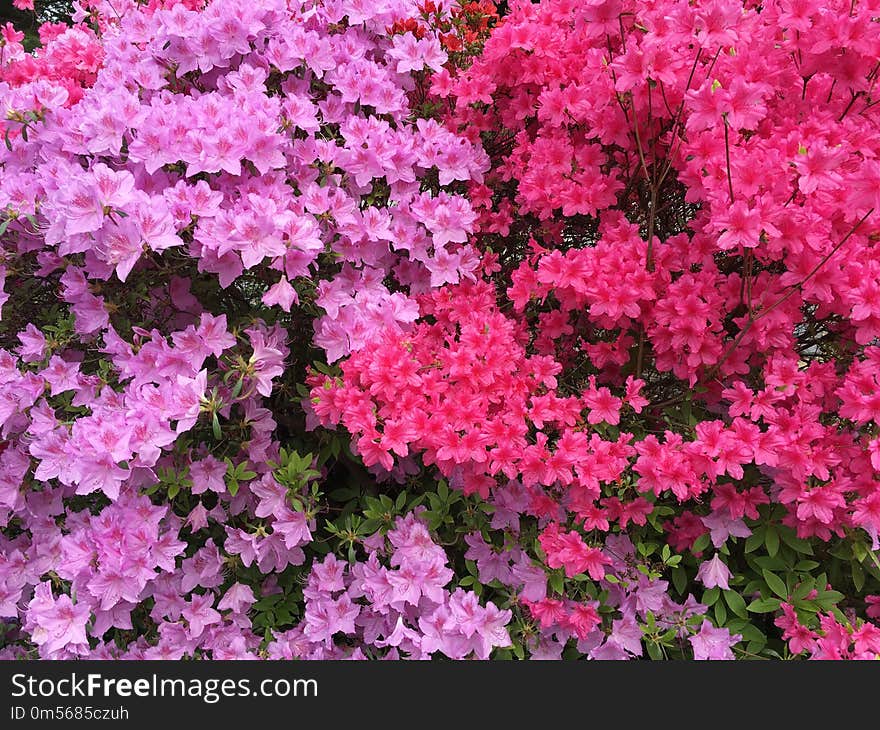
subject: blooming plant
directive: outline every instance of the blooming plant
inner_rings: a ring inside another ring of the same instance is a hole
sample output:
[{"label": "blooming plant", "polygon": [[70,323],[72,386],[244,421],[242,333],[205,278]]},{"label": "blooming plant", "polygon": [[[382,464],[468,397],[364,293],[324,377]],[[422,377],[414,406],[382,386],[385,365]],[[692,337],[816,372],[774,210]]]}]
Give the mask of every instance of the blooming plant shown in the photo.
[{"label": "blooming plant", "polygon": [[507,3],[395,0],[122,0],[77,3],[70,24],[44,24],[33,54],[10,24],[0,36],[0,169],[0,655],[5,657],[198,658],[870,658],[879,654],[880,410],[880,152],[874,84],[880,69],[880,9],[871,2],[548,0]]}]

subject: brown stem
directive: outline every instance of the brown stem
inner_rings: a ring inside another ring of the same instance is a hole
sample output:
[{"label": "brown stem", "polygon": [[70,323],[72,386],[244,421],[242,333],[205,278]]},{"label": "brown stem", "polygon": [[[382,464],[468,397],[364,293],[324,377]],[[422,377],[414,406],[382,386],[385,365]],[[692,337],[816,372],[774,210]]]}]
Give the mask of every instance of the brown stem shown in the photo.
[{"label": "brown stem", "polygon": [[669,133],[674,135],[668,154],[667,163],[658,180],[658,187],[661,186],[672,166],[674,158],[674,152],[673,148],[676,141],[680,143],[682,138],[681,134],[675,134],[676,127],[680,125],[680,121],[684,106],[686,93],[690,88],[697,67],[702,53],[702,46],[698,50],[689,74],[686,86],[683,94],[683,98],[678,108]]},{"label": "brown stem", "polygon": [[657,187],[652,183],[649,215],[647,235],[646,264],[646,268],[648,272],[654,272],[653,243],[656,216],[657,194]]},{"label": "brown stem", "polygon": [[642,374],[644,354],[645,336],[645,330],[643,325],[639,333],[638,348],[637,353],[635,373],[635,378],[640,379]]},{"label": "brown stem", "polygon": [[749,317],[753,317],[752,294],[754,275],[755,258],[754,251],[750,249],[748,252],[747,277],[747,309]]},{"label": "brown stem", "polygon": [[829,89],[828,95],[826,99],[826,103],[830,103],[836,83],[837,79],[833,79],[831,86]]},{"label": "brown stem", "polygon": [[841,123],[853,106],[857,99],[861,97],[862,93],[863,92],[851,93],[851,99],[847,106],[836,121]]},{"label": "brown stem", "polygon": [[729,347],[725,350],[721,357],[709,371],[706,377],[711,378],[716,374],[725,360],[729,357],[752,327],[758,320],[768,315],[780,306],[798,291],[802,290],[804,286],[849,239],[873,212],[875,208],[871,208],[849,231],[816,265],[800,282],[789,286],[787,291],[776,301],[768,307],[760,310],[756,313],[751,314],[745,324]]},{"label": "brown stem", "polygon": [[734,200],[734,192],[732,180],[729,140],[729,125],[726,114],[723,115],[724,127],[725,150],[726,162],[726,168],[730,202],[732,206]]}]

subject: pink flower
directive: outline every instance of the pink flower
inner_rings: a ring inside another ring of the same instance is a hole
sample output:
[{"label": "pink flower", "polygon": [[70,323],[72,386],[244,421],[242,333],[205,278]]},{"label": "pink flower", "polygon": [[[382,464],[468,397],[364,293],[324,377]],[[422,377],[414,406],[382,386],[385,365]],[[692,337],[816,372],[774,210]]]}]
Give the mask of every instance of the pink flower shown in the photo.
[{"label": "pink flower", "polygon": [[86,627],[90,617],[90,610],[87,605],[73,602],[66,594],[54,599],[49,582],[40,582],[35,589],[34,596],[28,604],[25,625],[30,632],[33,641],[39,646],[41,658],[61,658],[67,656],[86,655],[89,650]]},{"label": "pink flower", "polygon": [[263,295],[262,300],[267,306],[278,305],[285,311],[289,312],[293,304],[299,304],[298,294],[288,281],[286,277],[282,276],[280,280],[275,284]]},{"label": "pink flower", "polygon": [[694,660],[733,660],[734,656],[731,648],[743,638],[738,634],[732,636],[727,628],[715,628],[709,621],[704,619],[700,627],[699,632],[688,637],[694,652]]},{"label": "pink flower", "polygon": [[188,623],[187,633],[190,638],[197,639],[207,627],[221,622],[221,615],[212,608],[214,597],[210,592],[202,595],[193,594],[190,600],[182,610],[181,614]]},{"label": "pink flower", "polygon": [[238,583],[234,583],[226,592],[217,605],[217,608],[222,611],[226,610],[230,610],[234,613],[245,613],[256,600],[252,590],[249,586]]},{"label": "pink flower", "polygon": [[272,379],[280,375],[284,372],[283,364],[287,349],[281,341],[282,336],[280,330],[269,330],[254,328],[250,328],[244,331],[249,336],[253,350],[250,360],[250,364],[253,368],[254,372],[253,378],[256,384],[256,391],[265,397],[272,393]]},{"label": "pink flower", "polygon": [[189,469],[189,475],[192,482],[192,494],[200,494],[209,490],[222,495],[226,490],[225,477],[227,470],[227,465],[209,454],[203,459],[191,463]]},{"label": "pink flower", "polygon": [[700,566],[697,573],[697,579],[701,581],[705,587],[710,589],[716,587],[726,590],[730,590],[728,582],[731,577],[731,573],[727,566],[720,558],[718,552],[709,560],[703,561]]}]

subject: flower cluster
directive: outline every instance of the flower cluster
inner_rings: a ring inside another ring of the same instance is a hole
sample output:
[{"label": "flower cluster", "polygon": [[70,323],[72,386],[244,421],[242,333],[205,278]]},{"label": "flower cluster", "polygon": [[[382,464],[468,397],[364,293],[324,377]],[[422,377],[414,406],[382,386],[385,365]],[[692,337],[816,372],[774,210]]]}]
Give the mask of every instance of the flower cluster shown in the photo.
[{"label": "flower cluster", "polygon": [[482,607],[475,593],[458,588],[452,592],[446,588],[453,576],[444,549],[434,542],[424,524],[414,512],[398,519],[384,537],[366,543],[370,555],[365,560],[347,564],[330,555],[313,567],[304,590],[305,612],[303,621],[293,629],[275,636],[268,649],[271,658],[367,658],[374,655],[389,658],[429,658],[437,652],[453,659],[472,657],[487,659],[494,648],[510,646],[510,639],[505,628],[512,616],[509,610],[501,611],[491,601]]},{"label": "flower cluster", "polygon": [[875,659],[880,650],[880,630],[875,624],[861,621],[855,629],[845,618],[842,622],[832,613],[818,615],[818,630],[813,630],[801,622],[795,609],[790,604],[784,603],[781,606],[783,613],[774,623],[783,630],[783,638],[787,640],[789,648],[794,655],[808,653],[811,659],[826,660],[862,660]]},{"label": "flower cluster", "polygon": [[[697,562],[696,580],[726,596],[715,620],[745,609],[731,594],[744,589],[759,601],[751,610],[775,610],[788,591],[774,592],[761,571],[778,570],[780,533],[794,552],[807,552],[804,537],[830,543],[834,558],[859,561],[878,546],[875,419],[872,402],[877,361],[872,309],[878,217],[872,149],[864,147],[876,123],[872,92],[879,30],[869,5],[802,8],[796,15],[785,2],[751,8],[732,2],[639,6],[621,2],[571,3],[515,3],[470,66],[434,76],[431,89],[448,111],[447,126],[484,144],[494,163],[484,184],[471,187],[482,243],[504,253],[484,260],[484,271],[505,293],[469,284],[434,295],[430,322],[371,344],[343,365],[341,378],[324,377],[312,389],[312,407],[325,424],[343,424],[366,463],[388,468],[414,452],[466,491],[488,496],[513,478],[528,494],[516,511],[551,523],[540,531],[541,560],[566,575],[603,579],[602,534],[652,524],[665,513],[668,545],[698,553],[710,542],[723,556],[743,537],[769,550],[756,584],[733,575],[717,554]],[[844,41],[831,26],[842,15],[851,33]]]},{"label": "flower cluster", "polygon": [[32,54],[26,53],[22,45],[25,36],[8,23],[0,31],[0,83],[13,87],[25,87],[22,93],[31,95],[30,104],[26,104],[23,110],[39,109],[45,106],[72,106],[82,99],[84,90],[94,83],[104,55],[103,46],[98,36],[91,27],[81,22],[71,27],[64,23],[43,23],[39,29],[40,47]]},{"label": "flower cluster", "polygon": [[[406,293],[469,277],[479,261],[467,240],[475,216],[466,198],[446,190],[481,178],[488,161],[481,148],[412,112],[424,93],[425,76],[448,59],[434,31],[417,40],[412,32],[389,36],[385,28],[390,18],[416,11],[405,1],[381,7],[346,4],[289,6],[276,0],[247,5],[216,0],[201,10],[184,4],[96,6],[109,21],[96,54],[77,47],[95,39],[79,26],[66,30],[46,27],[43,57],[22,56],[20,44],[10,44],[3,100],[9,111],[4,129],[9,149],[2,160],[5,177],[15,179],[0,192],[0,206],[8,211],[8,230],[27,238],[24,215],[36,216],[47,253],[81,257],[87,280],[126,282],[135,266],[148,276],[167,253],[179,249],[228,288],[243,277],[258,279],[263,303],[288,311],[305,298],[325,310],[315,322],[316,341],[334,361],[382,328],[409,323],[416,314]],[[317,293],[310,277],[332,262],[342,278]],[[74,97],[67,88],[77,78],[64,66],[71,56],[91,75]],[[16,66],[40,62],[53,70],[51,74]],[[386,288],[391,275],[398,293]]]},{"label": "flower cluster", "polygon": [[350,0],[90,0],[77,4],[70,24],[45,24],[32,54],[11,25],[0,32],[0,474],[0,655],[7,658],[590,658],[865,658],[877,656],[880,582],[880,138],[877,134],[880,25],[875,1],[515,0],[498,7],[484,1]]},{"label": "flower cluster", "polygon": [[[333,362],[387,328],[406,326],[420,315],[412,295],[472,275],[480,260],[467,239],[476,216],[460,190],[488,166],[483,150],[419,113],[427,76],[448,61],[436,29],[388,30],[393,19],[417,12],[408,2],[379,5],[266,2],[249,6],[218,0],[212,3],[88,3],[74,16],[75,26],[44,25],[37,54],[26,54],[11,26],[3,32],[0,91],[6,109],[0,195],[6,349],[0,350],[2,402],[0,594],[7,656],[18,656],[27,638],[44,659],[78,656],[136,658],[253,657],[285,652],[256,632],[267,627],[261,601],[273,603],[292,583],[317,581],[329,564],[304,553],[317,529],[319,460],[283,449],[271,401],[289,370],[291,328],[308,324],[310,340]],[[427,551],[428,532],[408,522],[406,529],[422,548],[394,552],[388,575],[402,594],[387,605],[372,596],[372,612],[417,624],[430,599],[433,641],[408,645],[407,654],[487,655],[505,642],[508,614],[460,589],[446,590],[452,574],[441,549]],[[432,15],[452,38],[450,8],[432,7]],[[326,607],[316,594],[308,597],[304,626]],[[438,582],[426,584],[420,574],[429,568]],[[467,614],[474,623],[459,628],[458,617]]]}]

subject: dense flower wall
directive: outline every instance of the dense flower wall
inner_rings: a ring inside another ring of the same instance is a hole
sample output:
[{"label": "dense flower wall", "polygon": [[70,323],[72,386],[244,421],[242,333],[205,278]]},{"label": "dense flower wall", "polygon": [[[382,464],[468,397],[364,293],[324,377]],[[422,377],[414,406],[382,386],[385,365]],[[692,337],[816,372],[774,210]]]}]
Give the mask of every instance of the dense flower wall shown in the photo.
[{"label": "dense flower wall", "polygon": [[629,659],[875,658],[880,649],[880,496],[880,134],[875,85],[880,69],[880,6],[877,2],[549,0],[507,3],[397,0],[113,0],[77,3],[69,23],[44,23],[32,54],[10,24],[0,34],[0,283],[0,657],[71,658]]}]

